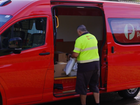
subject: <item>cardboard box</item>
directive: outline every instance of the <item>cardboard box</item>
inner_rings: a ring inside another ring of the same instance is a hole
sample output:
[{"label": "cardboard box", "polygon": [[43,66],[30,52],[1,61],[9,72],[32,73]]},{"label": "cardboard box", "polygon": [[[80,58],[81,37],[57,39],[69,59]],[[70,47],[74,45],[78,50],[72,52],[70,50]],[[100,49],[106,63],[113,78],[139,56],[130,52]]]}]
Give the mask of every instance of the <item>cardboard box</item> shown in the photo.
[{"label": "cardboard box", "polygon": [[56,51],[61,51],[67,53],[72,53],[72,50],[73,52],[75,42],[73,41],[74,42],[70,41],[72,42],[57,42],[56,45]]},{"label": "cardboard box", "polygon": [[65,74],[64,69],[67,63],[63,62],[61,63],[59,62],[58,64],[54,65],[54,69],[55,73],[54,71],[54,77],[62,77],[66,76],[66,72]]},{"label": "cardboard box", "polygon": [[58,52],[55,52],[54,56],[56,61],[59,62],[67,62],[67,58],[66,53],[60,52],[61,51],[56,51]]}]

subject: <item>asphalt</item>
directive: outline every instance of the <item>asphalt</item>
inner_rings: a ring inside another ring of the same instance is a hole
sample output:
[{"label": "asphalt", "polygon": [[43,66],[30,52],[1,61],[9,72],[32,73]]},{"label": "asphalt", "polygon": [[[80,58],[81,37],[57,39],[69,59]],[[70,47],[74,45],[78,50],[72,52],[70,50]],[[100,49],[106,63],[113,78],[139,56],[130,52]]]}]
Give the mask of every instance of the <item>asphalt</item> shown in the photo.
[{"label": "asphalt", "polygon": [[[113,92],[109,93],[104,93],[100,95],[100,104],[103,105],[140,105],[140,93],[135,97],[132,99],[125,99],[119,96],[117,92]],[[72,99],[64,100],[55,102],[40,104],[41,105],[80,105],[80,98],[74,98]],[[94,100],[93,96],[88,96],[87,99],[87,105],[94,105]]]}]

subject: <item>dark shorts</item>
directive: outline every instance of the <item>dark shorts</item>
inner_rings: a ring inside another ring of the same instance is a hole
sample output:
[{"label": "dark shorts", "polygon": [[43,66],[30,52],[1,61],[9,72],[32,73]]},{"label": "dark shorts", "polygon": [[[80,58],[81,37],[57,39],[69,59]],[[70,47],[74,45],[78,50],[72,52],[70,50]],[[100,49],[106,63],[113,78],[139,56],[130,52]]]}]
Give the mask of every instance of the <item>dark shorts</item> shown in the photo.
[{"label": "dark shorts", "polygon": [[87,72],[85,68],[84,72],[82,69],[80,72],[80,68],[77,72],[77,76],[76,85],[76,92],[79,94],[86,95],[87,93],[87,88],[89,84],[90,93],[91,92],[99,93],[98,83],[99,81],[99,77],[100,71],[99,66],[99,62],[94,62],[96,63],[92,63],[98,66],[97,68],[89,68],[92,70],[87,70]]}]

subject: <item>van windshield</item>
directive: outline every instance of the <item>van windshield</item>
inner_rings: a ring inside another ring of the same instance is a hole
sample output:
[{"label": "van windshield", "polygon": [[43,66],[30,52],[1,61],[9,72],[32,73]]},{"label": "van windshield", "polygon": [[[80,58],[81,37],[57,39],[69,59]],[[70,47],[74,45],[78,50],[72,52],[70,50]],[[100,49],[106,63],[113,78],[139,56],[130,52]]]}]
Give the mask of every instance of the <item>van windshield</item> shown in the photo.
[{"label": "van windshield", "polygon": [[0,15],[0,27],[2,27],[6,22],[12,18],[12,16],[10,15]]}]

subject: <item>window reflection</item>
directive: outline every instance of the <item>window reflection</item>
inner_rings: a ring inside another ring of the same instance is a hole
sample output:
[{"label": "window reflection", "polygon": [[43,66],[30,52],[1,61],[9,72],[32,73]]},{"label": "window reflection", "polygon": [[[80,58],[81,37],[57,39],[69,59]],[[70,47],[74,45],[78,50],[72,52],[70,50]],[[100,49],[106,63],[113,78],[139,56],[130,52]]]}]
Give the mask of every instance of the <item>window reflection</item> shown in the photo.
[{"label": "window reflection", "polygon": [[114,18],[116,19],[109,19],[108,18],[111,29],[111,31],[116,42],[123,44],[129,44],[140,43],[140,19],[118,19]]}]

